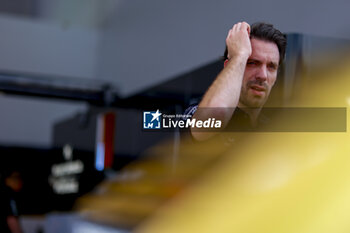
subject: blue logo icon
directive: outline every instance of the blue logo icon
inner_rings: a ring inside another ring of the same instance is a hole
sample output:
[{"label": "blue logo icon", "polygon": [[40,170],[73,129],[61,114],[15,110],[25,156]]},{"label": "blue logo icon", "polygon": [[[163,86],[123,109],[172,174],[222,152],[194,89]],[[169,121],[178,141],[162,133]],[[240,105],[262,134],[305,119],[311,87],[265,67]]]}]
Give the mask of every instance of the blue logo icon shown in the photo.
[{"label": "blue logo icon", "polygon": [[160,129],[161,127],[161,114],[158,109],[155,113],[155,111],[145,112],[143,112],[143,129]]}]

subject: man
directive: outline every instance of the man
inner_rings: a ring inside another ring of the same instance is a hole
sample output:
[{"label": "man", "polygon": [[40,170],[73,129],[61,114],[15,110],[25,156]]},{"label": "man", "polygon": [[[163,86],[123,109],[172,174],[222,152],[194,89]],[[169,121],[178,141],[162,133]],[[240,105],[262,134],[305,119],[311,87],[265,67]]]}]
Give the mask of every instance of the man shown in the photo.
[{"label": "man", "polygon": [[[232,27],[229,31],[226,40],[226,49],[224,57],[224,68],[219,74],[207,91],[198,106],[199,109],[203,109],[203,111],[196,111],[192,117],[204,120],[210,118],[221,119],[223,127],[226,127],[240,111],[247,115],[252,126],[256,126],[261,109],[267,100],[271,90],[276,80],[279,66],[284,59],[286,44],[286,37],[278,30],[273,27],[273,25],[264,23],[256,23],[251,26],[245,22],[239,22]],[[192,129],[191,132],[193,137],[198,140],[203,140],[213,136],[213,133],[204,132],[197,129]],[[197,105],[186,113],[192,113],[197,109]]]},{"label": "man", "polygon": [[23,185],[21,176],[19,172],[14,169],[8,168],[2,172],[2,176],[0,180],[0,233],[22,233],[22,231],[19,220],[18,216],[17,206],[15,198],[15,193],[21,190]]}]

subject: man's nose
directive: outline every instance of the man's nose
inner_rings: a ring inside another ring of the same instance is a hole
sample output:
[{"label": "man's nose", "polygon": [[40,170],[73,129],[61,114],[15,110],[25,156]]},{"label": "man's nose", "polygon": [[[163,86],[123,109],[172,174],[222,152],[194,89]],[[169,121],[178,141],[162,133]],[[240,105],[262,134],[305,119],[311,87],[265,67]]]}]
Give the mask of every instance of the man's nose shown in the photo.
[{"label": "man's nose", "polygon": [[256,79],[258,79],[262,81],[266,81],[267,77],[267,67],[265,65],[261,65],[259,68],[258,72],[256,76]]}]

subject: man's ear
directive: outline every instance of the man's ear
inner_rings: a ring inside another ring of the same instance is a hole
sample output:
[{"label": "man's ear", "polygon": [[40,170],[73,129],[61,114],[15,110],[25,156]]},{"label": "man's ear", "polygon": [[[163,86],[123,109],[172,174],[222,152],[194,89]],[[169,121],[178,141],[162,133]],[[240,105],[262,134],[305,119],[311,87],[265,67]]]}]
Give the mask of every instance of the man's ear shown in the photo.
[{"label": "man's ear", "polygon": [[229,60],[227,58],[224,62],[224,68],[225,68]]}]

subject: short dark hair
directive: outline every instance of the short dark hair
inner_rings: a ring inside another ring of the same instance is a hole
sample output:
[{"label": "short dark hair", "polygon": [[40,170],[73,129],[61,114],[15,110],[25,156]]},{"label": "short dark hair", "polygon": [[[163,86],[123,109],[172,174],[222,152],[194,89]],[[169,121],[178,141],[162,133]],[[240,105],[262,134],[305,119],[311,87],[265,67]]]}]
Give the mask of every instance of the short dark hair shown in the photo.
[{"label": "short dark hair", "polygon": [[[263,40],[271,42],[274,42],[277,46],[279,51],[279,55],[280,59],[279,60],[279,65],[283,62],[285,54],[287,42],[286,37],[286,35],[281,32],[277,29],[271,24],[260,22],[258,22],[251,25],[250,38],[254,38]],[[228,52],[227,45],[225,51],[223,58],[224,60],[228,59]]]}]

